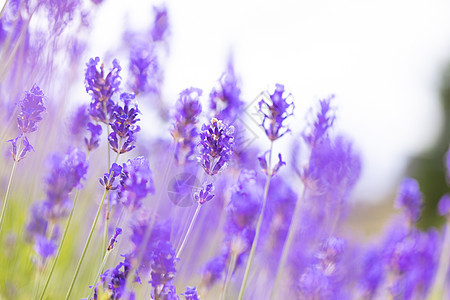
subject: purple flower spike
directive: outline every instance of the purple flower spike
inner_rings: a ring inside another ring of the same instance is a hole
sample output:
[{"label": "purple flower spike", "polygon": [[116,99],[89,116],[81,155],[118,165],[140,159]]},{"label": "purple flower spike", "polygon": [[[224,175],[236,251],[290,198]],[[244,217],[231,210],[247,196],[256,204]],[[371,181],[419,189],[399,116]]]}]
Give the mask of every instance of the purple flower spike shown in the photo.
[{"label": "purple flower spike", "polygon": [[133,210],[140,208],[142,204],[142,200],[149,194],[153,194],[154,192],[153,176],[149,166],[149,162],[144,157],[140,156],[131,160],[128,160],[126,164],[123,164],[121,179],[121,186],[119,192],[120,199],[123,205]]},{"label": "purple flower spike", "polygon": [[[11,142],[12,147],[11,150],[11,154],[13,158],[13,160],[18,162],[24,158],[25,158],[27,152],[31,152],[32,150],[34,153],[34,149],[32,146],[25,135],[24,138],[22,133],[15,138],[7,141],[7,142]],[[22,143],[22,148],[19,155],[17,152],[18,151],[17,142],[18,139],[22,138],[23,136]]]},{"label": "purple flower spike", "polygon": [[121,68],[116,58],[113,62],[113,67],[106,77],[104,77],[103,63],[99,68],[97,66],[100,60],[97,56],[94,60],[92,57],[86,65],[85,80],[86,90],[92,97],[89,112],[91,116],[95,121],[99,121],[105,123],[109,123],[111,119],[114,106],[114,103],[111,99],[114,93],[118,92],[121,78],[119,74],[121,70]]},{"label": "purple flower spike", "polygon": [[105,187],[105,189],[110,190],[116,190],[119,186],[119,184],[114,185],[114,183],[117,177],[121,175],[122,171],[122,167],[119,165],[115,163],[113,163],[110,169],[109,173],[105,173],[103,177],[104,178],[99,178],[99,181],[101,185]]},{"label": "purple flower spike", "polygon": [[89,139],[85,138],[85,140],[86,146],[88,151],[91,151],[99,147],[100,137],[102,133],[102,129],[101,125],[96,125],[90,122],[87,125],[89,131],[91,135]]},{"label": "purple flower spike", "polygon": [[40,255],[43,261],[43,263],[45,262],[47,258],[52,257],[56,252],[57,246],[54,240],[50,239],[48,239],[44,236],[40,236],[36,239],[34,247],[35,252]]},{"label": "purple flower spike", "polygon": [[210,193],[214,190],[214,189],[212,184],[208,184],[205,188],[202,188],[202,190],[194,195],[195,200],[201,205],[211,200],[214,196],[215,195]]},{"label": "purple flower spike", "polygon": [[[259,156],[258,159],[261,168],[266,175],[269,174],[267,160],[267,158],[266,158],[269,153],[269,151],[266,151],[263,155]],[[275,176],[281,167],[286,164],[282,159],[281,153],[279,153],[278,156],[279,160],[277,164],[274,166],[270,172],[271,176]]]},{"label": "purple flower spike", "polygon": [[264,99],[259,102],[259,110],[263,115],[263,120],[261,125],[264,129],[268,138],[272,141],[274,141],[286,134],[289,130],[284,123],[287,118],[293,114],[294,104],[292,101],[288,102],[291,98],[291,94],[286,95],[288,96],[283,97],[284,91],[284,85],[276,84],[276,88],[273,94],[270,95],[270,99]]},{"label": "purple flower spike", "polygon": [[117,237],[122,233],[122,229],[118,227],[118,229],[117,227],[114,235],[111,239],[108,246],[107,251],[111,251],[114,247],[117,242]]},{"label": "purple flower spike", "polygon": [[167,8],[164,6],[160,7],[154,7],[154,11],[156,15],[155,17],[154,26],[151,31],[151,34],[153,41],[157,42],[158,41],[163,41],[165,36],[167,33],[169,25],[168,23],[168,19]]},{"label": "purple flower spike", "polygon": [[199,158],[206,173],[210,175],[214,175],[226,168],[226,167],[231,159],[234,140],[233,136],[234,128],[233,126],[228,126],[215,118],[212,118],[210,125],[204,124],[200,136],[201,140],[200,144],[201,148]]},{"label": "purple flower spike", "polygon": [[198,135],[197,122],[198,124],[198,118],[202,110],[199,100],[199,97],[203,94],[201,89],[191,87],[182,91],[177,102],[175,110],[173,128],[171,133],[176,143],[175,156],[178,163],[183,163],[192,159],[196,143],[196,139]]},{"label": "purple flower spike", "polygon": [[331,107],[331,102],[335,96],[333,95],[328,98],[319,101],[320,108],[313,123],[309,125],[308,132],[303,133],[303,137],[307,144],[313,147],[323,139],[328,138],[328,134],[329,130],[333,125],[336,118],[334,112]]},{"label": "purple flower spike", "polygon": [[411,221],[414,222],[418,220],[421,214],[422,196],[418,183],[415,179],[409,178],[405,178],[402,182],[399,189],[395,203],[395,208],[399,209],[403,209]]},{"label": "purple flower spike", "polygon": [[186,296],[185,297],[185,300],[199,300],[199,298],[197,292],[196,287],[189,288],[191,287],[186,287],[186,291],[180,295]]},{"label": "purple flower spike", "polygon": [[119,299],[128,292],[125,290],[127,277],[131,268],[131,265],[125,257],[124,262],[120,262],[115,268],[109,269],[107,270],[100,276],[102,284],[106,283],[109,291],[109,299]]},{"label": "purple flower spike", "polygon": [[443,195],[439,202],[438,207],[439,214],[442,216],[447,216],[445,217],[450,218],[450,194]]},{"label": "purple flower spike", "polygon": [[46,111],[44,104],[45,96],[40,88],[35,84],[34,84],[31,90],[27,92],[25,92],[25,96],[23,100],[19,102],[21,110],[17,118],[18,125],[22,133],[28,133],[33,132],[37,130],[37,123],[42,120],[41,114]]}]

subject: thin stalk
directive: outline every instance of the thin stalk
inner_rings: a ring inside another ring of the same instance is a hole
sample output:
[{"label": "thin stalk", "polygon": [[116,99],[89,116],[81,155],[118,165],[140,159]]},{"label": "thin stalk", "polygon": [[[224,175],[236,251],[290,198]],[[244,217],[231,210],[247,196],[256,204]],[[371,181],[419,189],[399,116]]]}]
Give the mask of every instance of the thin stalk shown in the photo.
[{"label": "thin stalk", "polygon": [[256,228],[255,236],[252,245],[249,257],[247,263],[244,275],[239,294],[238,300],[242,300],[244,295],[247,282],[251,266],[254,256],[260,233],[261,226],[265,210],[270,182],[272,175],[272,168],[271,164],[272,156],[273,142],[272,140],[269,152],[269,160],[267,170],[267,177],[265,185],[264,192],[263,202]]},{"label": "thin stalk", "polygon": [[232,254],[229,266],[224,284],[220,298],[220,300],[222,300],[226,299],[228,287],[231,280],[232,274],[235,268],[237,258],[237,254],[236,251],[232,251]]},{"label": "thin stalk", "polygon": [[283,246],[282,252],[277,271],[274,286],[270,298],[271,300],[275,298],[277,290],[278,285],[281,278],[281,274],[283,273],[283,269],[287,259],[289,251],[295,236],[296,230],[298,226],[300,219],[301,206],[301,202],[304,198],[306,190],[306,186],[303,186],[302,196],[297,199],[292,220],[289,227],[287,237]]},{"label": "thin stalk", "polygon": [[5,0],[5,2],[0,12],[0,19],[1,17],[2,16],[6,6],[8,2],[8,0]]},{"label": "thin stalk", "polygon": [[94,280],[94,282],[92,286],[91,290],[87,299],[88,300],[90,300],[93,295],[95,288],[95,286],[105,266],[109,256],[111,252],[107,250],[104,255],[101,266],[100,267]]},{"label": "thin stalk", "polygon": [[42,291],[39,299],[42,300],[44,296],[49,283],[58,260],[65,240],[72,218],[74,209],[79,195],[79,190],[77,190],[74,198],[73,205],[72,209],[71,210],[67,221],[64,230],[61,241],[57,250],[57,253],[55,259],[54,259],[49,273],[47,277],[46,282]]},{"label": "thin stalk", "polygon": [[16,155],[14,158],[14,161],[9,180],[5,196],[5,198],[2,209],[0,220],[0,234],[2,229],[7,206],[8,205],[9,195],[10,189],[17,164],[21,149],[21,145],[24,137],[22,136],[17,150]]},{"label": "thin stalk", "polygon": [[202,205],[199,203],[198,202],[196,210],[194,214],[193,218],[192,218],[187,231],[182,242],[180,247],[176,254],[176,257],[179,258],[185,245],[188,238],[192,230],[196,220],[199,212]]},{"label": "thin stalk", "polygon": [[[81,256],[79,261],[74,275],[68,291],[65,298],[66,300],[70,297],[74,284],[79,273],[80,268],[85,256],[87,249],[89,245],[96,225],[101,211],[103,206],[104,201],[106,197],[108,191],[106,188],[103,196],[93,223],[88,237],[86,242]],[[111,175],[110,178],[112,176],[112,172],[111,171]]]},{"label": "thin stalk", "polygon": [[[103,253],[106,251],[108,243],[108,227],[110,211],[110,205],[109,190],[107,194],[108,200],[107,206],[106,208],[105,221],[104,240]],[[110,147],[108,139],[110,134],[110,131],[109,124],[106,124],[107,130],[107,156],[108,168],[112,167],[111,166]],[[105,116],[107,116],[106,105],[105,107]]]},{"label": "thin stalk", "polygon": [[445,284],[446,276],[449,270],[450,260],[450,217],[448,217],[447,222],[445,228],[445,235],[442,246],[440,260],[438,265],[438,269],[435,281],[432,289],[427,299],[431,300],[438,299],[443,299],[444,293]]}]

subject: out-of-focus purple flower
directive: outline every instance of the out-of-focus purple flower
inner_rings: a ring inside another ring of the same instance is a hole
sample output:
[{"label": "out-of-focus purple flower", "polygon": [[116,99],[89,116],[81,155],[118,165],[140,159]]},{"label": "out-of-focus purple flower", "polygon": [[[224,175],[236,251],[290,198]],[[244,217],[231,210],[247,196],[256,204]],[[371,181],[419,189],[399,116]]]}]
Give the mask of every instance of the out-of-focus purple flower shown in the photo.
[{"label": "out-of-focus purple flower", "polygon": [[31,213],[30,220],[26,228],[26,238],[30,243],[36,236],[44,236],[47,230],[48,225],[48,221],[45,217],[47,208],[45,206],[43,202],[38,202],[33,204],[31,208]]},{"label": "out-of-focus purple flower", "polygon": [[125,289],[126,285],[126,281],[130,270],[131,270],[131,265],[127,259],[125,258],[123,262],[120,262],[116,267],[107,270],[100,276],[101,280],[101,284],[106,284],[109,292],[108,299],[115,300],[119,299],[126,293]]},{"label": "out-of-focus purple flower", "polygon": [[92,97],[89,112],[93,120],[102,122],[108,124],[111,120],[115,104],[111,98],[114,94],[119,91],[121,77],[119,75],[121,68],[117,59],[113,60],[113,67],[106,77],[104,76],[103,63],[98,68],[97,66],[100,61],[99,56],[94,59],[92,57],[86,65],[85,80],[86,90]]},{"label": "out-of-focus purple flower", "polygon": [[180,295],[183,295],[185,298],[185,300],[199,300],[199,298],[197,292],[196,287],[191,287],[193,288],[187,287],[185,292]]},{"label": "out-of-focus purple flower", "polygon": [[206,173],[210,175],[214,175],[226,168],[226,167],[231,159],[234,141],[233,137],[234,127],[226,125],[222,121],[212,118],[209,126],[205,123],[202,127],[202,131],[200,134],[200,155],[199,159]]},{"label": "out-of-focus purple flower", "polygon": [[[34,149],[32,146],[29,142],[26,136],[25,135],[24,137],[22,133],[15,138],[7,141],[7,142],[11,142],[12,147],[11,150],[11,154],[13,158],[13,160],[18,162],[24,158],[25,158],[27,152],[31,152],[32,150],[34,153]],[[18,154],[17,140],[19,139],[22,138],[22,148],[19,155]]]},{"label": "out-of-focus purple flower", "polygon": [[107,250],[107,251],[111,251],[114,247],[117,242],[117,237],[122,233],[122,229],[118,227],[119,228],[116,228],[115,234],[113,236],[110,240]]},{"label": "out-of-focus purple flower", "polygon": [[336,117],[331,107],[331,102],[335,96],[332,95],[331,97],[319,101],[320,108],[313,121],[308,128],[303,134],[304,139],[310,147],[313,147],[324,138],[328,138],[329,134],[329,131],[332,127],[336,118]]},{"label": "out-of-focus purple flower", "polygon": [[35,241],[34,248],[37,254],[41,256],[42,260],[42,264],[43,266],[47,258],[51,257],[52,256],[56,253],[57,245],[53,239],[49,239],[44,236],[38,236]]},{"label": "out-of-focus purple flower", "polygon": [[158,58],[152,45],[143,44],[139,44],[132,48],[130,54],[130,63],[129,67],[131,75],[130,78],[130,83],[131,88],[135,94],[144,93],[159,93],[161,83],[163,79],[163,75],[159,65]]},{"label": "out-of-focus purple flower", "polygon": [[91,122],[87,123],[87,128],[90,133],[90,137],[89,139],[85,137],[85,143],[88,151],[91,151],[99,147],[100,137],[102,133],[102,129],[101,125],[98,124],[96,125]]},{"label": "out-of-focus purple flower", "polygon": [[194,194],[194,199],[201,205],[211,200],[216,195],[212,194],[212,192],[214,189],[212,184],[208,184],[205,188],[203,188],[198,192]]},{"label": "out-of-focus purple flower", "polygon": [[88,165],[85,153],[75,148],[71,150],[63,157],[57,154],[53,155],[51,159],[51,169],[46,179],[47,188],[46,195],[46,202],[48,209],[48,219],[57,219],[66,215],[67,209],[70,205],[70,201],[68,196],[72,189],[82,187],[81,182],[86,176]]},{"label": "out-of-focus purple flower", "polygon": [[120,199],[123,205],[133,210],[137,209],[141,207],[141,201],[149,194],[154,193],[153,175],[150,169],[148,160],[142,156],[129,160],[123,164],[121,176],[121,186],[119,192]]},{"label": "out-of-focus purple flower", "polygon": [[418,182],[414,179],[410,178],[405,178],[402,182],[399,188],[395,202],[395,208],[399,209],[403,209],[406,214],[413,223],[418,220],[420,216],[421,212],[422,198],[422,194],[421,194]]},{"label": "out-of-focus purple flower", "polygon": [[293,115],[294,104],[291,100],[291,94],[283,96],[284,92],[285,94],[284,85],[276,84],[276,88],[273,94],[270,95],[270,99],[262,99],[259,103],[259,111],[263,116],[263,120],[261,125],[264,129],[268,138],[272,141],[276,140],[288,132],[290,131],[284,123],[289,116]]},{"label": "out-of-focus purple flower", "polygon": [[368,299],[372,299],[375,295],[377,290],[381,284],[384,278],[385,274],[385,268],[383,262],[382,252],[378,248],[374,247],[369,247],[363,255],[361,265],[362,263],[362,269],[361,276],[359,282],[363,291],[364,297]]},{"label": "out-of-focus purple flower", "polygon": [[120,97],[124,104],[123,107],[119,106],[115,106],[113,112],[113,119],[114,121],[110,124],[113,131],[108,137],[109,143],[111,147],[114,152],[122,154],[130,151],[135,148],[135,139],[134,134],[140,130],[140,127],[136,124],[140,119],[137,118],[138,114],[140,113],[138,109],[137,104],[132,104],[131,102],[134,98],[134,94],[122,93]]},{"label": "out-of-focus purple flower", "polygon": [[80,6],[80,0],[70,0],[66,1],[52,0],[47,1],[40,1],[40,5],[44,5],[47,10],[46,13],[49,19],[51,32],[56,35],[60,35],[68,24],[73,20],[74,15],[76,11]]},{"label": "out-of-focus purple flower", "polygon": [[168,282],[174,279],[175,274],[176,270],[175,266],[176,260],[175,251],[170,241],[159,240],[153,245],[153,249],[151,257],[151,280],[152,286],[156,289],[160,286],[164,286]]},{"label": "out-of-focus purple flower", "polygon": [[449,219],[450,217],[450,196],[449,194],[445,194],[440,200],[438,206],[438,211],[441,216],[447,216]]},{"label": "out-of-focus purple flower", "polygon": [[428,293],[434,278],[438,263],[439,257],[439,251],[435,251],[440,247],[439,239],[439,235],[434,229],[427,232],[422,232],[414,230],[394,244],[393,250],[387,258],[388,268],[394,278],[393,282],[389,288],[391,295],[396,299],[424,299]]},{"label": "out-of-focus purple flower", "polygon": [[351,190],[356,183],[361,171],[361,161],[359,155],[355,153],[352,143],[339,136],[334,139],[327,138],[316,144],[311,151],[309,164],[305,169],[302,177],[311,195],[322,196],[323,200],[327,201],[327,205],[338,205],[343,203],[348,197]]},{"label": "out-of-focus purple flower", "polygon": [[316,256],[322,268],[326,274],[334,272],[335,268],[335,264],[339,261],[342,255],[345,248],[345,240],[332,236],[323,242]]},{"label": "out-of-focus purple flower", "polygon": [[195,150],[196,140],[198,133],[197,125],[199,116],[202,110],[199,100],[199,97],[203,94],[201,89],[191,87],[191,88],[186,89],[181,92],[175,108],[174,121],[173,128],[171,132],[176,144],[175,155],[177,162],[182,163],[191,160]]},{"label": "out-of-focus purple flower", "polygon": [[320,268],[314,266],[306,269],[299,279],[298,286],[299,291],[300,295],[299,299],[331,299],[332,291],[331,282],[330,284],[329,279]]},{"label": "out-of-focus purple flower", "polygon": [[101,185],[105,187],[105,189],[110,190],[115,190],[119,188],[119,182],[113,183],[117,180],[115,179],[120,176],[122,172],[122,168],[119,164],[113,163],[109,171],[109,172],[104,174],[103,178],[99,178],[99,181]]},{"label": "out-of-focus purple flower", "polygon": [[227,71],[223,73],[219,80],[219,86],[213,89],[210,95],[210,107],[213,111],[216,118],[224,120],[229,123],[233,122],[239,114],[243,108],[244,102],[240,99],[241,93],[238,80],[235,73],[233,63],[231,57],[228,62]]},{"label": "out-of-focus purple flower", "polygon": [[90,119],[88,111],[88,106],[86,105],[82,105],[78,107],[78,108],[71,118],[70,126],[70,130],[71,134],[77,136],[81,134],[86,128]]},{"label": "out-of-focus purple flower", "polygon": [[[270,174],[269,173],[267,159],[267,155],[271,152],[267,151],[262,155],[260,157],[259,155],[258,159],[261,168],[266,175]],[[277,164],[274,165],[270,171],[271,176],[275,176],[281,167],[282,166],[287,164],[282,160],[282,157],[280,153],[278,155],[279,160]]]},{"label": "out-of-focus purple flower", "polygon": [[217,256],[210,260],[208,262],[205,266],[202,273],[203,273],[202,284],[206,285],[209,288],[213,286],[216,282],[222,278],[226,268],[226,264],[228,255],[228,253],[226,253]]},{"label": "out-of-focus purple flower", "polygon": [[23,100],[19,102],[21,110],[17,118],[18,126],[22,133],[26,134],[37,130],[37,123],[42,120],[41,114],[46,111],[44,104],[45,96],[41,89],[35,84],[34,84],[30,91],[25,92],[25,96]]},{"label": "out-of-focus purple flower", "polygon": [[154,42],[163,41],[165,37],[165,35],[167,35],[169,25],[168,18],[167,8],[165,6],[157,7],[155,5],[154,9],[155,15],[154,25],[151,31],[151,35]]}]

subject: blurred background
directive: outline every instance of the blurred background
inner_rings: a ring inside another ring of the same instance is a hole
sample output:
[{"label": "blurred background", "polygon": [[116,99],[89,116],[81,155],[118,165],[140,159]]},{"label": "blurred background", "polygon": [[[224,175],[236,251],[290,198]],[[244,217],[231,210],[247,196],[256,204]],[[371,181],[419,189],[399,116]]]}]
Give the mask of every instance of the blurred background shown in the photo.
[{"label": "blurred background", "polygon": [[[422,226],[437,225],[442,221],[435,216],[435,204],[448,189],[445,180],[444,157],[449,141],[449,84],[448,65],[450,57],[450,1],[435,1],[431,4],[421,1],[233,1],[166,1],[170,21],[169,54],[167,60],[162,98],[172,104],[182,89],[191,86],[202,88],[207,93],[214,85],[226,66],[228,58],[232,53],[236,71],[241,78],[243,98],[249,103],[262,91],[273,87],[274,83],[283,83],[294,96],[296,111],[294,137],[301,128],[308,110],[317,100],[334,94],[338,114],[337,129],[353,139],[363,158],[363,172],[353,197],[356,203],[364,203],[372,209],[390,209],[399,182],[406,174],[419,180],[427,202],[425,212],[421,222]],[[152,1],[127,1],[111,0],[104,3],[94,24],[90,40],[93,46],[85,53],[86,58],[109,53],[120,47],[121,40],[117,35],[126,28],[146,28],[151,20],[152,5],[159,4]],[[258,128],[254,132],[258,143]],[[278,145],[287,151],[287,145]]]}]

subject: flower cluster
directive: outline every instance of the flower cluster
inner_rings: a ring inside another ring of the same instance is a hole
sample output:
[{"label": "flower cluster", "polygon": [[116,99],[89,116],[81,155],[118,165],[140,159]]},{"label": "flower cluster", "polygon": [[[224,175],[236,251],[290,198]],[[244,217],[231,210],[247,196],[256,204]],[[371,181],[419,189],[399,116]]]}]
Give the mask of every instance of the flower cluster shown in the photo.
[{"label": "flower cluster", "polygon": [[286,134],[289,130],[286,125],[285,121],[288,117],[293,115],[294,104],[291,99],[291,94],[285,95],[284,85],[276,84],[276,88],[272,95],[271,93],[269,99],[263,98],[259,103],[259,111],[263,116],[262,125],[269,140],[274,141]]},{"label": "flower cluster", "polygon": [[199,100],[199,97],[203,94],[201,89],[191,87],[182,91],[177,102],[175,109],[173,129],[171,131],[172,136],[174,139],[176,144],[175,155],[176,160],[181,164],[191,160],[195,150],[196,140],[198,133],[197,122],[198,124],[198,118],[202,110]]},{"label": "flower cluster", "polygon": [[[11,153],[14,161],[19,161],[23,159],[27,152],[34,151],[25,134],[33,132],[37,130],[37,123],[42,120],[42,115],[46,110],[44,103],[46,97],[40,88],[35,83],[30,91],[25,91],[25,97],[19,102],[20,110],[17,119],[17,123],[21,133],[16,138],[8,140],[12,146]],[[17,144],[18,139],[20,139],[23,147],[20,151],[20,142],[18,146]]]},{"label": "flower cluster", "polygon": [[231,158],[234,141],[233,137],[234,127],[226,125],[222,121],[215,118],[212,118],[209,125],[205,124],[202,127],[202,131],[200,134],[200,155],[199,159],[205,172],[209,175],[214,175],[226,168]]}]

